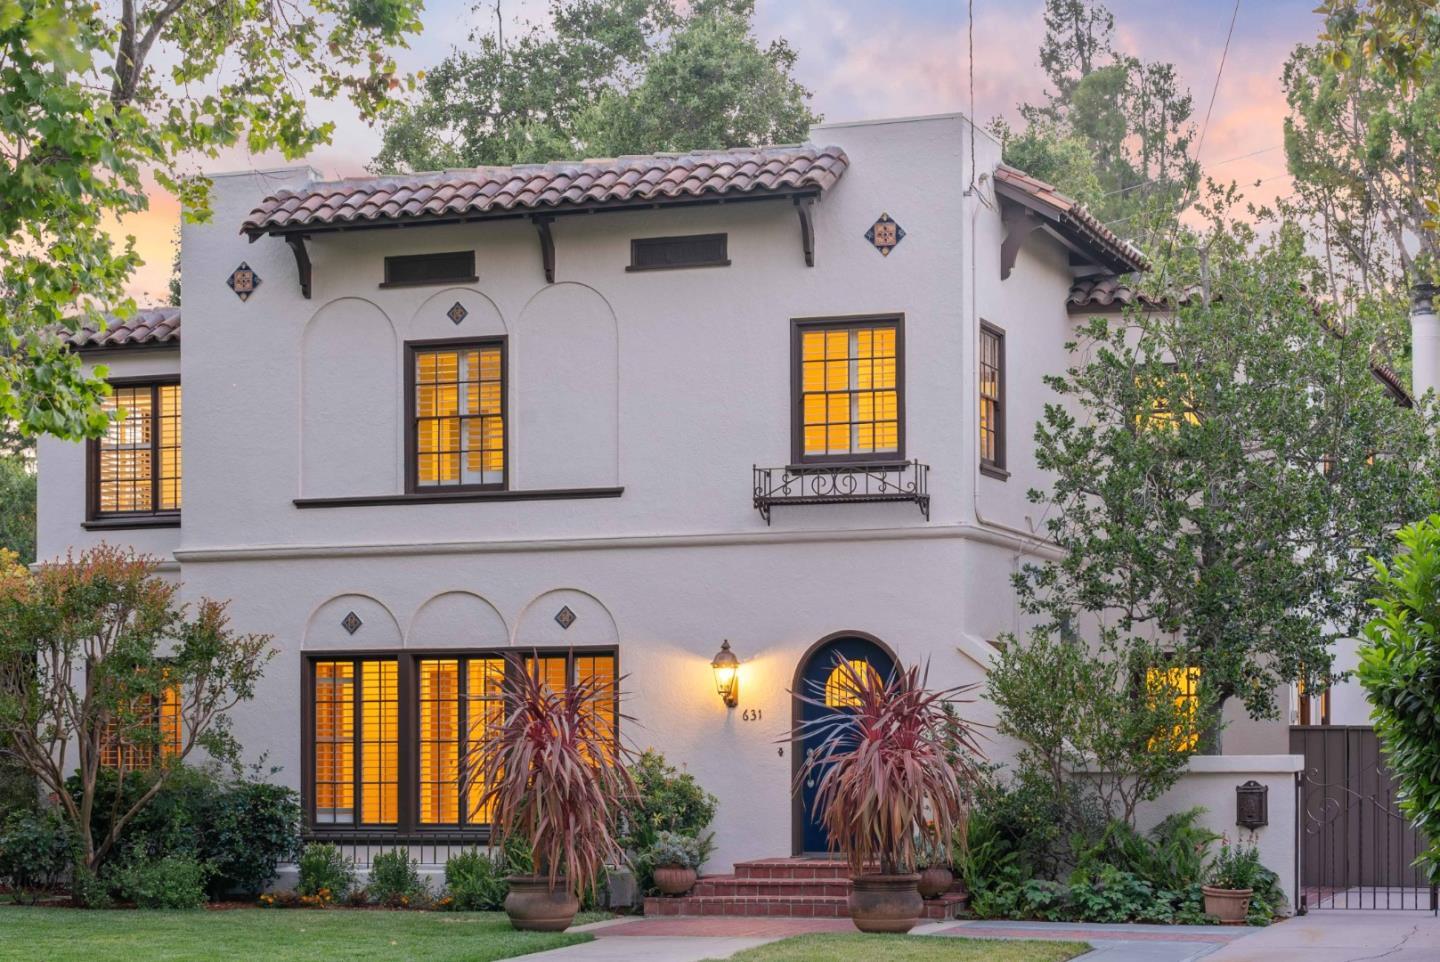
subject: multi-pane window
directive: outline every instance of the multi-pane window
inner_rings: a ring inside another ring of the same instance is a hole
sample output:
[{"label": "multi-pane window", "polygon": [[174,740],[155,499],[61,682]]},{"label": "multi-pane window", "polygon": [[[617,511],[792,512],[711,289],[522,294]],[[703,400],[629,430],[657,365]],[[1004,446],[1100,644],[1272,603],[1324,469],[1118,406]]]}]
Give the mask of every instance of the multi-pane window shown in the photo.
[{"label": "multi-pane window", "polygon": [[1004,335],[999,329],[983,323],[980,332],[979,362],[979,438],[981,465],[1002,472],[1005,466],[1004,422],[1004,378],[1005,374]]},{"label": "multi-pane window", "polygon": [[92,447],[91,517],[177,514],[181,508],[181,386],[177,383],[117,384],[102,404],[110,419],[106,432]]},{"label": "multi-pane window", "polygon": [[1152,698],[1159,693],[1167,693],[1174,698],[1178,720],[1169,736],[1150,740],[1150,748],[1163,747],[1179,752],[1192,753],[1199,744],[1199,688],[1201,671],[1198,666],[1168,665],[1161,667],[1150,667],[1146,673],[1147,690]]},{"label": "multi-pane window", "polygon": [[376,827],[400,830],[486,826],[490,814],[480,807],[486,786],[475,767],[480,746],[505,723],[505,680],[510,673],[531,670],[558,691],[582,679],[596,679],[600,695],[589,708],[601,728],[614,732],[617,720],[617,660],[614,651],[557,651],[524,657],[502,651],[329,657],[312,660],[309,702],[311,757],[308,781],[316,828]]},{"label": "multi-pane window", "polygon": [[318,661],[313,664],[314,788],[315,822],[322,824],[365,825],[393,825],[397,819],[399,775],[399,698],[398,663],[393,659],[348,659]]},{"label": "multi-pane window", "polygon": [[411,345],[411,409],[413,445],[412,486],[419,488],[453,487],[458,488],[503,487],[505,480],[504,347],[499,341],[430,345]]},{"label": "multi-pane window", "polygon": [[902,394],[899,325],[897,319],[839,323],[797,323],[799,365],[796,404],[799,461],[864,460],[876,455],[901,456]]},{"label": "multi-pane window", "polygon": [[162,760],[176,756],[182,749],[181,695],[178,685],[168,685],[162,690],[159,705],[155,705],[153,696],[143,696],[137,712],[141,721],[152,730],[143,738],[133,736],[126,730],[130,727],[114,717],[108,721],[101,739],[100,762],[102,767],[126,771],[148,770],[154,766],[157,746]]},{"label": "multi-pane window", "polygon": [[1316,694],[1311,694],[1302,678],[1296,682],[1295,689],[1297,701],[1297,724],[1302,725],[1331,725],[1331,690],[1328,686]]}]

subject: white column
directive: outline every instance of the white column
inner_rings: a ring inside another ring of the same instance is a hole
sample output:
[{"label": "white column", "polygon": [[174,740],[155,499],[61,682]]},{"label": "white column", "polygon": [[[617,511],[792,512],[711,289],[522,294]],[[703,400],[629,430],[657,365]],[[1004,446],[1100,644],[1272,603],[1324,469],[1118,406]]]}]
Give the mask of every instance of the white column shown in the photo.
[{"label": "white column", "polygon": [[1436,288],[1431,285],[1417,285],[1413,290],[1410,318],[1412,337],[1412,392],[1418,399],[1431,390],[1440,391],[1440,318],[1436,315],[1433,303]]}]

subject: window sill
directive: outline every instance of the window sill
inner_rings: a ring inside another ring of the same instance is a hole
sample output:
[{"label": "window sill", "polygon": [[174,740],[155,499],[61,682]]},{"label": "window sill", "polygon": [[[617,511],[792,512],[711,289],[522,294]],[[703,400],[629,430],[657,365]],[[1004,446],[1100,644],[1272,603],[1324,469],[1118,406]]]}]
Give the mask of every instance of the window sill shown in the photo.
[{"label": "window sill", "polygon": [[1002,468],[989,464],[981,463],[979,472],[988,477],[1003,481],[1007,480],[1010,476],[1010,472]]},{"label": "window sill", "polygon": [[862,471],[868,469],[895,469],[907,466],[912,462],[906,460],[876,459],[853,461],[844,460],[799,462],[787,465],[784,469],[787,473],[795,474],[809,471],[850,470]]},{"label": "window sill", "polygon": [[660,271],[668,271],[731,266],[731,262],[728,258],[724,260],[682,264],[646,266],[627,265],[626,272],[633,273],[642,273]]},{"label": "window sill", "polygon": [[459,491],[455,492],[422,492],[394,495],[360,496],[294,499],[294,507],[302,509],[428,504],[465,503],[491,501],[568,500],[614,498],[622,496],[624,487],[594,487],[562,489]]},{"label": "window sill", "polygon": [[84,521],[81,525],[84,530],[114,530],[152,528],[177,528],[181,526],[181,517],[177,514],[172,515],[151,515],[127,517],[104,517]]},{"label": "window sill", "polygon": [[388,281],[379,283],[378,288],[383,289],[393,289],[431,286],[435,287],[478,282],[478,275],[409,281]]}]

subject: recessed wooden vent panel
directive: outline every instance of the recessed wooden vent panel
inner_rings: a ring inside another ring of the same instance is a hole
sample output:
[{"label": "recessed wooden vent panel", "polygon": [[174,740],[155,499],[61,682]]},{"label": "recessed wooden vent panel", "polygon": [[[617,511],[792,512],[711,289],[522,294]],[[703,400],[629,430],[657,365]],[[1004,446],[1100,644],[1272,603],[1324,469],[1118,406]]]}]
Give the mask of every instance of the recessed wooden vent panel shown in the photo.
[{"label": "recessed wooden vent panel", "polygon": [[423,285],[456,282],[470,282],[476,280],[475,267],[475,254],[472,250],[440,253],[391,256],[385,258],[385,275],[382,287]]},{"label": "recessed wooden vent panel", "polygon": [[628,271],[656,270],[729,265],[727,235],[722,233],[632,239],[632,261]]}]

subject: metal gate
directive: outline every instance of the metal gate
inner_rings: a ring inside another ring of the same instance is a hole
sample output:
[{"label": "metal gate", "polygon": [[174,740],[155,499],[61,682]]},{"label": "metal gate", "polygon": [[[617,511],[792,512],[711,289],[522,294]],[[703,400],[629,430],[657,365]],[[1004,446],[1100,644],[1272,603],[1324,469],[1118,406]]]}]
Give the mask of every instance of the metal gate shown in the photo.
[{"label": "metal gate", "polygon": [[1395,786],[1389,775],[1373,728],[1362,726],[1293,726],[1290,730],[1290,752],[1305,756],[1305,767],[1299,783],[1299,844],[1301,910],[1344,909],[1437,910],[1437,891],[1412,864],[1425,842],[1399,811]]}]

